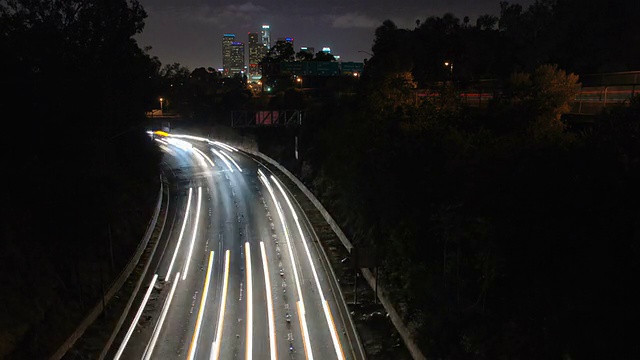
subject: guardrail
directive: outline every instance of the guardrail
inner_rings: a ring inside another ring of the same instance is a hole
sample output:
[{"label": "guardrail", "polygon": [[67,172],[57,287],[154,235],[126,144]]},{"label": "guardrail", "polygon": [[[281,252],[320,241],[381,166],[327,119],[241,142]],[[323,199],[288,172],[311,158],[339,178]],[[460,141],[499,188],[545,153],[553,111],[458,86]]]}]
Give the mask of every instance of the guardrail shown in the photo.
[{"label": "guardrail", "polygon": [[104,307],[120,289],[127,279],[137,264],[154,230],[160,212],[163,196],[163,181],[161,177],[158,201],[152,218],[144,236],[138,247],[126,266],[120,274],[114,281],[107,292],[104,296],[104,300],[100,299],[86,317],[79,325],[76,329],[58,349],[54,354],[50,356],[50,360],[60,360],[66,353],[84,333],[86,330],[97,318],[104,310]]},{"label": "guardrail", "polygon": [[[136,284],[118,321],[112,331],[111,335],[104,346],[102,351],[97,360],[103,360],[107,355],[109,351],[128,315],[131,307],[145,278],[147,272],[156,251],[159,241],[156,241],[149,257],[149,261],[147,261],[141,274]],[[165,213],[160,232],[157,238],[160,239],[162,235],[168,214],[168,212],[170,197],[167,193],[167,204]]]}]

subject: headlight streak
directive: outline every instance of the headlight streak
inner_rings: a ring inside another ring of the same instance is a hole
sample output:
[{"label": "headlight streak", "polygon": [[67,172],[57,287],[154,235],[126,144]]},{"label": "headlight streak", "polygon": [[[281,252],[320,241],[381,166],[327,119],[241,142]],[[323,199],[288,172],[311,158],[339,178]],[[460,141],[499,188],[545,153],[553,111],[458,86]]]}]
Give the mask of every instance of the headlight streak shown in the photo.
[{"label": "headlight streak", "polygon": [[169,279],[171,271],[177,256],[185,229],[188,221],[188,216],[189,214],[193,188],[189,188],[188,200],[185,212],[183,223],[175,249],[165,279]]},{"label": "headlight streak", "polygon": [[313,360],[313,355],[311,347],[307,323],[306,322],[306,310],[304,305],[304,301],[301,288],[300,287],[300,281],[295,260],[293,251],[291,245],[291,241],[289,233],[280,204],[277,200],[269,181],[260,169],[258,171],[260,180],[267,188],[276,207],[285,235],[287,245],[292,263],[292,267],[294,271],[295,282],[299,300],[297,303],[300,323],[306,355],[308,359]]},{"label": "headlight streak", "polygon": [[230,160],[241,173],[242,171],[242,170],[239,165],[238,165],[234,159],[233,159],[227,154],[222,150],[220,150],[220,153]]},{"label": "headlight streak", "polygon": [[200,137],[191,135],[181,134],[168,134],[165,136],[169,136],[175,139],[177,139],[181,138],[195,140],[199,141],[203,141],[213,145],[214,144],[218,146],[227,149],[228,151],[235,152],[239,151],[235,148],[227,144],[217,141],[212,141],[207,138]]},{"label": "headlight streak", "polygon": [[197,316],[194,332],[191,343],[189,347],[188,355],[187,359],[191,360],[194,358],[197,347],[198,340],[201,326],[202,322],[202,318],[204,314],[204,310],[208,293],[209,285],[210,281],[211,273],[213,266],[214,251],[210,251],[208,264],[207,271],[203,288],[201,301]]},{"label": "headlight streak", "polygon": [[192,140],[203,141],[207,141],[207,139],[205,138],[191,135],[181,134],[170,134],[169,136],[176,138],[183,138]]},{"label": "headlight streak", "polygon": [[[204,153],[200,150],[194,147],[193,150],[195,150],[198,155],[199,155],[201,160],[205,160],[213,167],[215,167],[215,165],[211,159]],[[205,168],[207,164],[205,162],[204,164]]]},{"label": "headlight streak", "polygon": [[231,173],[232,172],[233,174],[233,169],[231,164],[229,162],[220,152],[215,149],[211,148],[211,151],[219,157],[227,166]]},{"label": "headlight streak", "polygon": [[196,236],[197,236],[201,205],[202,191],[202,187],[198,187],[198,197],[195,222],[193,230],[192,238],[184,269],[182,280],[186,279],[189,266],[191,259],[195,241]]},{"label": "headlight streak", "polygon": [[264,242],[261,241],[260,244],[263,266],[265,281],[265,286],[267,306],[268,318],[269,333],[270,351],[271,360],[276,360],[277,358],[276,336],[274,316],[269,272],[268,263]]},{"label": "headlight streak", "polygon": [[228,289],[229,267],[230,259],[230,250],[226,250],[225,257],[225,265],[222,295],[219,314],[217,327],[216,332],[216,337],[213,344],[213,349],[210,358],[211,359],[217,360],[219,356],[224,320],[224,315],[226,306],[226,302]]},{"label": "headlight streak", "polygon": [[237,152],[238,150],[233,147],[230,146],[224,143],[217,141],[213,141],[214,144],[224,148],[228,150],[229,151],[233,152]]},{"label": "headlight streak", "polygon": [[177,156],[176,153],[176,152],[166,145],[161,145],[163,144],[159,145],[160,149],[168,153],[173,156]]},{"label": "headlight streak", "polygon": [[246,331],[246,345],[245,360],[252,360],[252,356],[253,324],[252,279],[251,257],[250,246],[249,242],[245,242],[245,251],[246,273],[246,286],[247,294],[246,298],[247,308]]},{"label": "headlight streak", "polygon": [[271,177],[273,181],[279,189],[286,201],[292,214],[298,230],[301,239],[305,249],[305,252],[309,261],[319,294],[323,302],[323,306],[325,316],[331,335],[334,345],[334,349],[339,360],[344,358],[343,350],[338,337],[336,328],[328,309],[328,306],[324,306],[324,302],[326,301],[316,270],[316,268],[310,253],[306,239],[304,235],[297,215],[285,191],[278,180],[272,175]]},{"label": "headlight streak", "polygon": [[195,150],[195,153],[193,154],[197,155],[198,159],[205,169],[207,168],[207,162],[213,166],[215,166],[209,157],[203,153],[200,149],[194,147],[193,150]]},{"label": "headlight streak", "polygon": [[140,318],[152,291],[159,275],[155,274],[149,286],[141,304],[127,332],[114,358],[115,360],[119,359],[123,352]]},{"label": "headlight streak", "polygon": [[178,283],[179,281],[180,273],[179,271],[176,275],[166,302],[163,307],[159,321],[155,325],[151,340],[147,346],[145,352],[143,356],[143,360],[149,360],[152,354],[154,349],[160,333],[169,308],[175,292]]},{"label": "headlight streak", "polygon": [[168,137],[166,141],[170,144],[175,146],[183,150],[189,150],[192,148],[192,144],[186,141],[185,141],[171,137]]}]

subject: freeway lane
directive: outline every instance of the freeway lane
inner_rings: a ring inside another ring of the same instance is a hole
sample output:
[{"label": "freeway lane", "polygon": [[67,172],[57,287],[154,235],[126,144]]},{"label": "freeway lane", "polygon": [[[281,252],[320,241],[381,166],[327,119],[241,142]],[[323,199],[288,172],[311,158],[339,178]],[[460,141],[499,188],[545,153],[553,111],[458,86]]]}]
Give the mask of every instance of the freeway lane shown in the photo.
[{"label": "freeway lane", "polygon": [[110,358],[136,359],[147,358],[211,359],[352,359],[357,358],[345,334],[345,324],[338,312],[338,301],[332,292],[327,273],[310,227],[299,215],[301,210],[276,178],[251,157],[222,144],[213,143],[204,139],[182,138],[173,135],[157,140],[165,152],[165,162],[171,171],[183,177],[175,184],[180,195],[174,203],[176,215],[162,250],[153,261],[157,262],[136,299],[129,316],[109,354]]}]

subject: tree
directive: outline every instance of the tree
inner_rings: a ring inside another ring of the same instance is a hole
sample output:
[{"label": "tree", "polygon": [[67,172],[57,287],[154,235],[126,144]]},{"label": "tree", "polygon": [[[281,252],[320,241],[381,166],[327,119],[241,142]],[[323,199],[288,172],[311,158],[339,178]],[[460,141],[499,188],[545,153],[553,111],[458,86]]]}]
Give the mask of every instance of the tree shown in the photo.
[{"label": "tree", "polygon": [[567,74],[564,70],[558,69],[557,65],[546,64],[538,67],[532,74],[519,72],[512,74],[507,87],[507,97],[517,108],[529,115],[530,121],[527,129],[537,137],[543,137],[561,134],[565,127],[561,120],[561,116],[571,110],[571,103],[575,98],[580,86],[578,76],[574,74]]},{"label": "tree", "polygon": [[309,61],[313,60],[314,56],[313,54],[306,51],[301,51],[297,53],[296,54],[296,60],[299,61]]},{"label": "tree", "polygon": [[327,52],[321,51],[317,53],[316,54],[314,60],[317,61],[335,61],[335,56]]},{"label": "tree", "polygon": [[[1,303],[5,305],[0,336],[0,358],[46,358],[64,341],[99,298],[101,286],[110,283],[130,256],[136,235],[144,233],[152,207],[149,200],[157,196],[160,154],[143,131],[146,120],[144,111],[155,90],[154,82],[159,63],[138,46],[133,37],[142,31],[146,14],[137,0],[90,1],[82,0],[0,0],[0,67],[5,69],[0,97],[0,113],[19,114],[19,121],[12,121],[12,131],[30,134],[30,144],[18,155],[6,157],[4,165],[22,174],[21,183],[9,176],[7,187],[42,188],[41,177],[47,173],[49,193],[43,198],[30,193],[3,196],[3,206],[12,211],[2,214],[11,228],[2,238],[3,264],[0,276],[9,278],[5,270],[18,263],[21,275],[5,284]],[[113,230],[113,262],[103,255],[108,247],[108,229]],[[51,146],[52,136],[61,143],[75,143],[74,148]],[[68,227],[69,219],[77,219],[78,223]],[[33,288],[26,282],[42,284]],[[26,294],[27,287],[35,292]]]},{"label": "tree", "polygon": [[480,29],[481,30],[494,30],[496,27],[497,22],[498,24],[498,17],[489,14],[485,14],[480,16],[479,16],[477,20],[476,21],[476,27]]},{"label": "tree", "polygon": [[293,46],[290,42],[279,40],[276,44],[269,49],[267,53],[263,59],[262,58],[262,63],[271,63],[290,62],[295,60],[295,54]]}]

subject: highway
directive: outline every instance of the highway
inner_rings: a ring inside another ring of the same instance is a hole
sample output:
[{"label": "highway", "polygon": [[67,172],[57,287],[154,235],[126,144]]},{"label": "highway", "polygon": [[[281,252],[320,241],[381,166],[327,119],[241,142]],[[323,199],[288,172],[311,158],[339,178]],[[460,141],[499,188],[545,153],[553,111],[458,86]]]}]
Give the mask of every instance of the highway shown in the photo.
[{"label": "highway", "polygon": [[345,318],[345,302],[331,290],[337,286],[332,277],[309,224],[295,200],[276,177],[251,156],[227,145],[202,138],[176,134],[153,135],[164,154],[164,163],[173,185],[169,216],[148,273],[127,318],[107,356],[112,359],[365,359],[364,355],[355,342],[352,322]]}]

